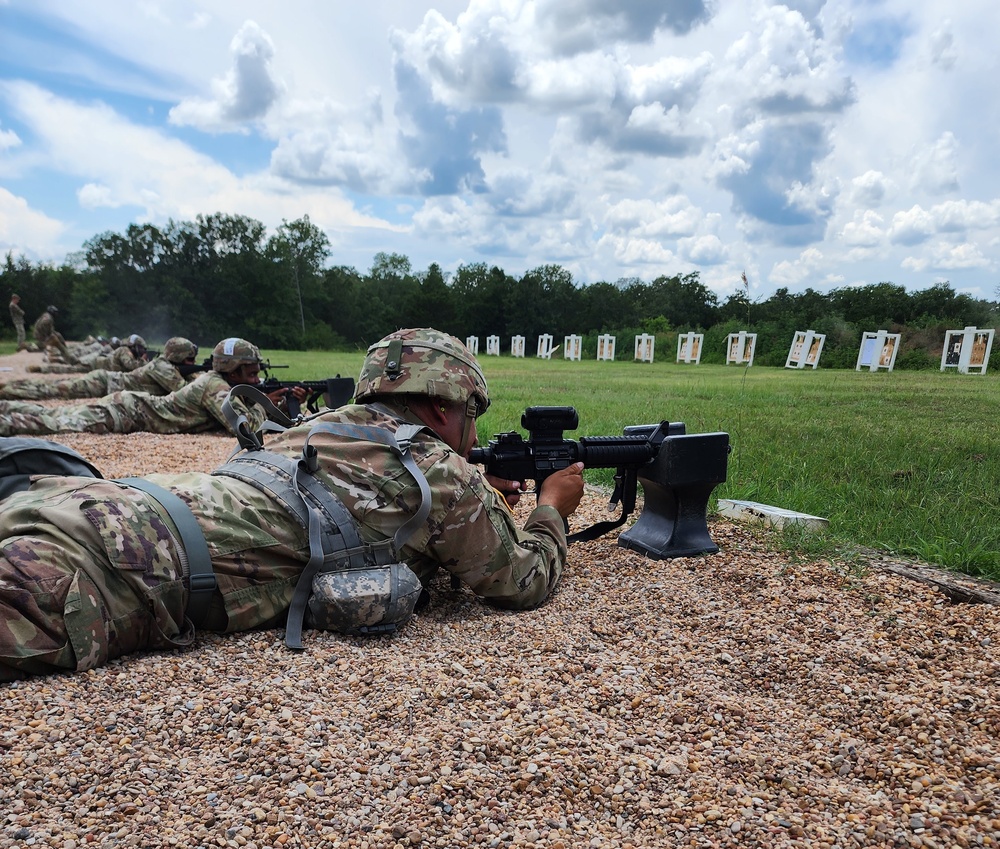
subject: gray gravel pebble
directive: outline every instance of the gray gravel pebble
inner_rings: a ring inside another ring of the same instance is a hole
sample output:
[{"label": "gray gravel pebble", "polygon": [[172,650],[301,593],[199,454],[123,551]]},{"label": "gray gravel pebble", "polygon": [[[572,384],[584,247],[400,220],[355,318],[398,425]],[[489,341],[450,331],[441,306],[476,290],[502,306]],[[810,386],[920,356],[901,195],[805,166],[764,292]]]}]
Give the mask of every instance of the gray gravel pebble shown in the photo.
[{"label": "gray gravel pebble", "polygon": [[[362,640],[311,631],[302,654],[285,650],[280,630],[225,636],[203,634],[192,651],[131,657],[92,672],[0,685],[0,847],[206,847],[564,847],[975,847],[1000,845],[1000,717],[997,607],[951,604],[933,588],[876,570],[863,575],[827,562],[794,562],[770,551],[760,533],[720,521],[711,524],[719,555],[653,562],[615,546],[614,537],[576,546],[557,597],[537,611],[516,614],[492,610],[443,580],[434,587],[435,604],[396,636]],[[227,438],[133,436],[65,438],[110,475],[215,466],[232,445]],[[581,523],[605,513],[601,497],[589,494]]]}]

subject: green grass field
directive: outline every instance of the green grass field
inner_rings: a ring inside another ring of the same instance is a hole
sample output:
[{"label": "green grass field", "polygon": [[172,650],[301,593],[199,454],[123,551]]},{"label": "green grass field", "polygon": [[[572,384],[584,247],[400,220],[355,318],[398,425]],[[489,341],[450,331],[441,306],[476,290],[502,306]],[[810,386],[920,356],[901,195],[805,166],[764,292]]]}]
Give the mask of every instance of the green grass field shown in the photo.
[{"label": "green grass field", "polygon": [[[864,545],[916,557],[954,569],[1000,580],[1000,428],[1000,377],[933,372],[801,371],[771,368],[620,362],[575,361],[480,357],[495,402],[479,424],[481,443],[498,431],[520,429],[520,414],[530,405],[573,405],[579,411],[580,429],[566,436],[621,434],[624,425],[683,420],[689,432],[727,431],[732,445],[728,481],[716,489],[715,497],[753,500],[830,519],[830,528],[823,544],[842,550]],[[316,379],[339,373],[356,379],[364,354],[264,351],[265,357],[291,367],[273,373],[278,378]],[[594,483],[610,483],[610,472],[593,471],[587,477]]]}]

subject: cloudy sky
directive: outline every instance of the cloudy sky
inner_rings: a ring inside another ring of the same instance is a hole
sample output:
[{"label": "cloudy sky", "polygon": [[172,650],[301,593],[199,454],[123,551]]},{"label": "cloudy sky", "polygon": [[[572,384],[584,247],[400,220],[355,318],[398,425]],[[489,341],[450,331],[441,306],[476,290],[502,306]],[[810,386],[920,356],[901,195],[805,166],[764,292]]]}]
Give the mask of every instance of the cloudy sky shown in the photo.
[{"label": "cloudy sky", "polygon": [[334,262],[367,271],[377,251],[405,253],[419,272],[435,261],[447,272],[464,263],[496,264],[515,275],[550,262],[568,268],[580,284],[696,272],[721,299],[738,288],[745,268],[754,298],[765,298],[780,286],[796,291],[890,281],[918,291],[943,280],[976,297],[994,298],[1000,281],[1000,115],[998,85],[1000,6],[991,0],[792,0],[786,5],[755,0],[380,0],[360,4],[336,0],[0,0],[0,253],[59,263],[98,232],[219,212],[248,215],[273,228],[307,214],[331,238]]}]

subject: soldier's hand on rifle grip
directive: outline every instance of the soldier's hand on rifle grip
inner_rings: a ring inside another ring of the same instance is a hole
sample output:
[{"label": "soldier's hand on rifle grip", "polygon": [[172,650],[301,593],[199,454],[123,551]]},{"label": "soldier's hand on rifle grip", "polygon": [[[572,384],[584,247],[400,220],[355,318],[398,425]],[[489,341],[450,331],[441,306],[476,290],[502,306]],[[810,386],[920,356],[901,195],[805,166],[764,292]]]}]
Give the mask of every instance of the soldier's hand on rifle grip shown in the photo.
[{"label": "soldier's hand on rifle grip", "polygon": [[512,509],[519,503],[521,496],[525,489],[523,481],[514,481],[508,480],[488,474],[485,476],[490,485],[503,496],[508,506]]},{"label": "soldier's hand on rifle grip", "polygon": [[283,387],[267,393],[267,397],[278,407],[287,409],[285,401],[288,395],[293,396],[300,404],[306,399],[308,392],[304,387],[298,386],[289,388]]},{"label": "soldier's hand on rifle grip", "polygon": [[548,476],[542,485],[538,497],[538,505],[554,506],[564,519],[571,515],[579,506],[583,493],[583,478],[582,474],[584,467],[583,462],[577,462]]}]

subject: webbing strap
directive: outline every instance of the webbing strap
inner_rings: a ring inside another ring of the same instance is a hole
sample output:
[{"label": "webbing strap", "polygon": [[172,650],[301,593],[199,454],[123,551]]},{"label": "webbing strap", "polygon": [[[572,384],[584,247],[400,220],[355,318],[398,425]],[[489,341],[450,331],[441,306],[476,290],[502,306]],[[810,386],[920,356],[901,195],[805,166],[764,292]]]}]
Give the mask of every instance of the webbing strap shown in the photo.
[{"label": "webbing strap", "polygon": [[181,550],[178,554],[187,561],[188,569],[188,586],[189,592],[185,615],[199,628],[204,626],[211,600],[217,585],[208,548],[201,529],[189,508],[177,495],[145,479],[132,477],[115,481],[145,492],[156,500],[165,510],[175,525],[180,537]]},{"label": "webbing strap", "polygon": [[303,461],[268,451],[254,451],[232,460],[215,470],[212,474],[235,477],[257,487],[273,497],[307,529],[309,544],[309,558],[295,586],[287,617],[285,642],[290,649],[302,650],[301,631],[313,578],[327,562],[336,561],[343,568],[361,568],[368,564],[365,557],[368,546],[361,540],[355,520],[340,500],[305,469]]},{"label": "webbing strap", "polygon": [[[421,504],[417,510],[395,533],[391,547],[397,553],[425,522],[431,510],[431,491],[425,477],[410,453],[411,439],[425,427],[409,423],[401,423],[395,433],[381,427],[322,422],[313,425],[306,437],[300,460],[264,451],[258,435],[250,432],[246,417],[236,413],[227,397],[224,407],[227,418],[247,453],[228,462],[213,473],[237,477],[274,495],[308,530],[309,558],[295,586],[287,617],[285,643],[290,648],[302,651],[301,632],[313,578],[328,562],[335,561],[343,568],[358,568],[359,559],[363,566],[366,553],[380,562],[387,544],[366,544],[361,541],[356,521],[337,496],[328,490],[313,474],[319,469],[318,451],[309,442],[315,433],[324,433],[375,442],[387,446],[415,479],[421,494]],[[290,485],[295,498],[285,498],[274,484],[280,470]],[[239,386],[232,389],[229,397],[236,395],[256,399],[261,393],[251,387]],[[303,489],[312,496],[312,504],[302,496]],[[326,514],[326,521],[321,513],[320,504]],[[274,429],[283,430],[280,421]]]},{"label": "webbing strap", "polygon": [[426,521],[431,509],[431,495],[430,488],[422,471],[412,458],[410,447],[413,437],[422,430],[424,426],[407,423],[401,424],[394,434],[389,430],[375,426],[366,426],[341,423],[324,422],[314,425],[307,436],[303,452],[308,462],[317,463],[315,449],[309,445],[309,441],[314,434],[321,432],[357,439],[375,442],[388,446],[415,480],[421,494],[421,504],[413,516],[397,529],[393,539],[393,545],[398,553],[402,547]]},{"label": "webbing strap", "polygon": [[222,405],[223,414],[242,448],[259,450],[263,447],[258,435],[251,430],[249,421],[244,414],[238,412],[231,403],[234,397],[246,398],[262,407],[267,417],[261,430],[280,431],[297,424],[282,411],[258,388],[249,384],[239,384],[232,387]]}]

